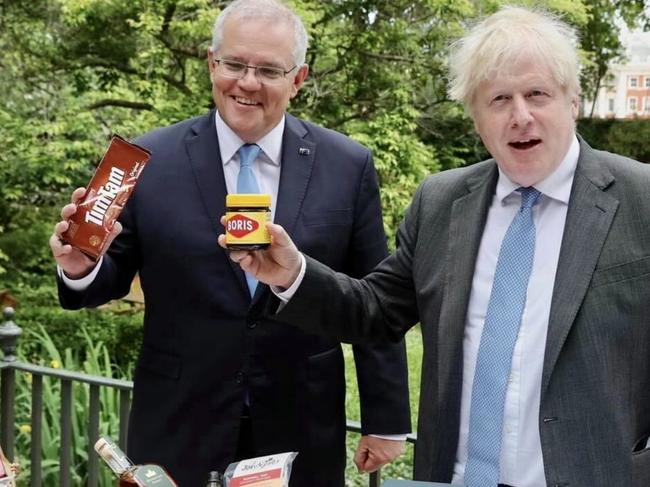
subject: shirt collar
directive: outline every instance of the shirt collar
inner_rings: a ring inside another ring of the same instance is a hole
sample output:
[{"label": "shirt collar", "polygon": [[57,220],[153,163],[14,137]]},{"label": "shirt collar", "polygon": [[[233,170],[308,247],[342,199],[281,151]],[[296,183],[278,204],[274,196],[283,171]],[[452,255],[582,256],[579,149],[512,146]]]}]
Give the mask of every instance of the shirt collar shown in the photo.
[{"label": "shirt collar", "polygon": [[[221,158],[223,165],[227,165],[233,158],[241,146],[245,143],[225,122],[220,116],[217,110],[215,112],[215,122],[220,151]],[[260,154],[260,160],[276,165],[280,165],[282,145],[282,139],[284,131],[285,121],[285,115],[275,127],[256,142],[262,150]]]},{"label": "shirt collar", "polygon": [[[567,152],[559,166],[549,175],[541,181],[535,184],[535,188],[544,195],[568,205],[572,185],[580,150],[580,146],[577,137],[574,135],[572,142]],[[503,203],[505,199],[521,186],[511,181],[503,171],[499,168],[499,176],[496,191],[497,198]]]}]

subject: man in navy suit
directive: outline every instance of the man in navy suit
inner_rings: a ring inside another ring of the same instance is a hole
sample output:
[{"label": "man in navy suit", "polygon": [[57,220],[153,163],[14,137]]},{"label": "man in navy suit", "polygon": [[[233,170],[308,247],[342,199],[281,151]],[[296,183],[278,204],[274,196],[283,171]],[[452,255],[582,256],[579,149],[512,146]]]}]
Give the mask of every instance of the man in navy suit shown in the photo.
[{"label": "man in navy suit", "polygon": [[[226,194],[238,191],[241,146],[256,143],[253,173],[260,192],[273,195],[272,218],[286,228],[301,249],[340,271],[360,278],[387,255],[376,175],[369,150],[340,134],[298,119],[285,112],[288,103],[298,93],[309,71],[305,59],[307,36],[299,17],[275,0],[237,0],[218,17],[208,58],[216,111],[144,135],[135,141],[153,154],[115,228],[112,246],[97,264],[59,239],[85,190],[75,190],[49,242],[59,267],[59,289],[62,306],[73,309],[98,305],[125,295],[136,272],[140,275],[146,303],[143,344],[136,369],[127,451],[135,462],[156,462],[165,466],[182,487],[201,486],[209,470],[220,469],[237,459],[286,451],[298,451],[291,479],[291,487],[344,487],[345,446],[345,387],[343,357],[340,343],[261,316],[261,304],[270,290],[261,283],[251,292],[244,274],[217,243]],[[362,471],[373,471],[403,452],[405,435],[410,429],[404,342],[395,345],[355,347],[363,433],[354,461]]]}]

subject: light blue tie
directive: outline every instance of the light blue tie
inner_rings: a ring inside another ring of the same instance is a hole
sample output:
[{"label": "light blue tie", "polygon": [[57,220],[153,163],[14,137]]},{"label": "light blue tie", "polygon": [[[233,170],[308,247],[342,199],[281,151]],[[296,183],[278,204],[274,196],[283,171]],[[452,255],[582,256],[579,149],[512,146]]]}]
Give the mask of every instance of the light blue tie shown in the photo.
[{"label": "light blue tie", "polygon": [[[259,193],[259,186],[252,168],[252,164],[260,153],[260,147],[256,144],[243,144],[238,151],[240,164],[240,168],[237,181],[237,193],[243,193],[248,194],[255,193]],[[258,281],[248,273],[246,273],[246,279],[251,296],[254,295]]]},{"label": "light blue tie", "polygon": [[532,267],[535,249],[535,227],[531,210],[541,193],[535,188],[518,188],[522,196],[521,207],[511,223],[502,242],[494,276],[493,284],[479,347],[471,399],[468,446],[468,457],[465,472],[465,487],[497,487],[500,471],[499,465],[502,437],[504,406],[508,379],[511,371],[512,356],[526,300],[527,289]]}]

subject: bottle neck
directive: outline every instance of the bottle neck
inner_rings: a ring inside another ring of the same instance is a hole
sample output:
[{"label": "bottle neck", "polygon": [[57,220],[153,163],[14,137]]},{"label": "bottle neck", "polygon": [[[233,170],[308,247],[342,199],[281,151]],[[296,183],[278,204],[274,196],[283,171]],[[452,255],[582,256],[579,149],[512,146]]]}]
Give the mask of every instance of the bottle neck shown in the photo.
[{"label": "bottle neck", "polygon": [[100,456],[113,471],[117,476],[121,475],[134,465],[133,464],[123,451],[113,441],[106,437],[101,437],[95,445],[95,449]]},{"label": "bottle neck", "polygon": [[223,478],[222,474],[216,471],[211,471],[209,474],[209,478],[206,487],[222,487]]}]

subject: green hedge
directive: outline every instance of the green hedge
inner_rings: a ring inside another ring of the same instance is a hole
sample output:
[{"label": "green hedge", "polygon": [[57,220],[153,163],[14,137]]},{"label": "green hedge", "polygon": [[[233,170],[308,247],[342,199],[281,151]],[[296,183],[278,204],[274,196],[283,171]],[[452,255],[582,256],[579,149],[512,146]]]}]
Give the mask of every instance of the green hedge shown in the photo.
[{"label": "green hedge", "polygon": [[650,164],[650,119],[633,119],[627,120],[605,119],[579,119],[577,125],[578,131],[592,147],[626,156]]},{"label": "green hedge", "polygon": [[80,360],[84,360],[87,349],[86,334],[95,342],[102,342],[108,351],[114,365],[125,371],[129,371],[133,366],[141,345],[143,310],[126,303],[116,303],[111,305],[109,310],[104,308],[69,311],[61,309],[57,298],[54,274],[49,277],[43,277],[28,284],[18,283],[8,289],[19,301],[14,320],[23,330],[23,338],[19,343],[21,354],[36,364],[44,354],[42,343],[29,339],[41,326],[47,331],[55,347],[60,350],[70,349],[75,353],[79,354]]}]

